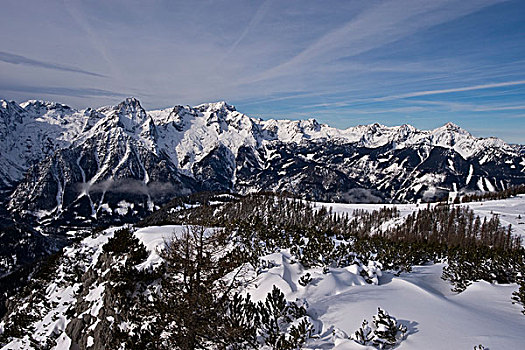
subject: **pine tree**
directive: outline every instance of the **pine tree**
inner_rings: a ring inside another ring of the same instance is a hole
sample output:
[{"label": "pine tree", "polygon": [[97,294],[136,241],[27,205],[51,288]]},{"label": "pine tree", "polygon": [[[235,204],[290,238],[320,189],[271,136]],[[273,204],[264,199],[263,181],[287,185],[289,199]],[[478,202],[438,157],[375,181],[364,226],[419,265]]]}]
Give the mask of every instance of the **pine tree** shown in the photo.
[{"label": "pine tree", "polygon": [[351,339],[362,345],[370,345],[374,337],[372,330],[368,324],[367,320],[363,320],[362,326],[351,336]]},{"label": "pine tree", "polygon": [[397,320],[393,317],[392,317],[385,311],[378,307],[378,311],[377,315],[373,316],[374,332],[374,344],[381,349],[395,346],[398,341],[404,338],[405,334],[407,330],[406,326],[397,323]]},{"label": "pine tree", "polygon": [[[225,313],[224,307],[228,304],[229,292],[235,287],[236,279],[228,284],[223,280],[224,276],[235,269],[239,264],[239,259],[226,249],[229,238],[224,231],[208,232],[201,226],[186,227],[181,235],[175,235],[171,241],[167,242],[166,247],[161,254],[165,261],[165,271],[162,278],[161,294],[158,300],[158,307],[161,311],[161,316],[157,326],[163,327],[169,335],[166,343],[168,348],[172,349],[174,345],[183,350],[204,349],[216,342],[221,342],[222,328],[224,324],[222,317]],[[235,320],[230,320],[230,324],[235,324]],[[229,333],[234,332],[230,328]]]},{"label": "pine tree", "polygon": [[290,326],[291,322],[302,317],[306,316],[306,308],[295,303],[286,301],[283,293],[274,285],[272,290],[267,296],[264,302],[259,302],[259,310],[261,318],[261,330],[265,345],[272,347],[273,349],[286,350],[290,350],[298,348],[306,341],[313,330],[312,325],[304,319],[300,322],[298,326]]},{"label": "pine tree", "polygon": [[362,345],[369,346],[373,346],[380,349],[384,349],[393,348],[403,340],[408,329],[402,324],[398,323],[396,319],[380,308],[378,308],[378,313],[373,318],[372,327],[369,326],[368,322],[364,320],[361,327],[351,336],[351,339]]}]

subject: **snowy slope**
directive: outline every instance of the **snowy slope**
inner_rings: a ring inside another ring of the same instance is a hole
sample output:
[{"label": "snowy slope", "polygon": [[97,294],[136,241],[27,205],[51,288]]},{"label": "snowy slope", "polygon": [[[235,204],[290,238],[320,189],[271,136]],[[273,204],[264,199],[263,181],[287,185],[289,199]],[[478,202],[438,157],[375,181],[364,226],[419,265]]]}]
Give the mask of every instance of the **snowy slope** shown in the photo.
[{"label": "snowy slope", "polygon": [[[288,300],[304,298],[308,301],[310,314],[317,317],[320,339],[312,341],[305,347],[311,349],[362,349],[366,348],[347,338],[359,328],[364,319],[370,320],[380,306],[408,327],[407,338],[400,344],[399,349],[471,349],[475,345],[482,343],[485,347],[492,349],[517,349],[525,346],[522,335],[525,319],[520,312],[521,307],[510,302],[511,293],[517,289],[517,285],[492,285],[486,282],[478,282],[468,287],[466,291],[458,295],[451,292],[448,284],[440,278],[443,264],[415,267],[413,272],[397,277],[385,272],[379,280],[379,285],[367,284],[356,272],[345,269],[331,269],[330,274],[322,274],[321,269],[307,270],[290,264],[285,259],[280,260],[272,256],[278,265],[260,276],[254,282],[255,288],[249,291],[257,298],[265,295],[275,284],[284,292]],[[307,272],[311,273],[314,282],[306,287],[301,287],[298,283],[299,276]]]},{"label": "snowy slope", "polygon": [[76,111],[67,106],[51,102],[37,101],[28,101],[19,105],[14,102],[1,100],[0,105],[0,150],[0,186],[5,187],[12,186],[18,182],[30,166],[39,162],[57,149],[69,146],[75,137],[81,133],[89,119],[97,118],[96,113],[90,110]]},{"label": "snowy slope", "polygon": [[[305,299],[309,306],[308,313],[315,326],[316,339],[309,339],[305,349],[366,349],[347,338],[360,326],[363,319],[370,319],[380,306],[408,327],[406,339],[400,344],[399,349],[469,349],[480,343],[491,349],[519,349],[525,345],[522,335],[525,324],[525,319],[520,312],[521,306],[510,303],[511,293],[517,289],[517,285],[494,285],[484,282],[474,283],[461,294],[452,293],[448,284],[440,278],[443,264],[415,267],[412,273],[395,276],[372,267],[379,277],[376,283],[368,284],[359,273],[355,264],[345,268],[331,268],[329,273],[323,273],[321,268],[304,269],[299,263],[291,261],[288,250],[282,250],[261,258],[273,263],[258,275],[248,269],[245,273],[257,277],[244,289],[255,300],[263,299],[274,285],[283,291],[288,300]],[[45,299],[55,301],[40,309],[41,315],[33,324],[34,330],[32,335],[37,342],[49,341],[53,349],[68,350],[71,342],[65,331],[70,321],[64,310],[78,302],[77,296],[82,292],[81,283],[67,284],[67,278],[77,265],[83,272],[95,266],[102,252],[101,246],[114,234],[115,229],[110,229],[97,236],[89,237],[73,247],[66,248],[65,257],[72,265],[60,267],[55,280],[46,288]],[[134,234],[141,240],[150,252],[147,261],[136,268],[142,269],[158,265],[160,258],[157,252],[172,235],[181,233],[184,227],[171,225],[140,228]],[[106,306],[108,299],[104,298],[106,283],[99,283],[93,280],[83,300],[88,314],[95,318],[103,316],[99,311]],[[6,345],[1,349],[34,349],[27,335]],[[312,275],[312,282],[304,288],[298,282],[299,278],[307,272]]]},{"label": "snowy slope", "polygon": [[525,239],[525,195],[519,195],[515,197],[502,200],[494,200],[482,202],[477,202],[467,203],[468,206],[473,209],[475,213],[481,217],[487,217],[488,220],[494,214],[498,215],[502,224],[507,226],[512,224],[513,232],[520,235]]},{"label": "snowy slope", "polygon": [[[288,300],[305,299],[309,306],[309,314],[314,321],[319,339],[308,341],[306,349],[362,349],[366,348],[346,338],[358,329],[364,319],[370,320],[380,306],[408,327],[407,338],[400,344],[399,349],[441,349],[445,348],[468,349],[481,343],[488,349],[517,349],[525,346],[522,334],[525,326],[525,319],[521,313],[522,306],[511,304],[511,293],[517,289],[516,285],[496,285],[481,281],[474,283],[460,294],[453,293],[449,284],[441,278],[443,264],[414,267],[413,272],[396,276],[392,274],[378,271],[379,279],[376,284],[368,284],[359,273],[356,265],[344,268],[331,268],[327,275],[319,268],[305,269],[299,263],[293,262],[287,249],[261,258],[272,262],[271,267],[257,276],[245,290],[256,300],[262,300],[275,284],[283,292]],[[154,247],[163,244],[165,237],[181,230],[179,226],[156,226],[137,230],[136,234],[150,250],[155,251]],[[520,211],[525,213],[525,195],[507,200],[510,206],[505,207],[502,201],[472,203],[471,207],[479,214],[477,207],[499,208],[502,216]],[[355,209],[379,209],[377,205],[351,205],[332,204],[334,212],[351,212]],[[399,209],[402,217],[417,209],[416,205],[400,205]],[[312,281],[306,288],[300,285],[299,278],[306,273],[312,274]]]}]

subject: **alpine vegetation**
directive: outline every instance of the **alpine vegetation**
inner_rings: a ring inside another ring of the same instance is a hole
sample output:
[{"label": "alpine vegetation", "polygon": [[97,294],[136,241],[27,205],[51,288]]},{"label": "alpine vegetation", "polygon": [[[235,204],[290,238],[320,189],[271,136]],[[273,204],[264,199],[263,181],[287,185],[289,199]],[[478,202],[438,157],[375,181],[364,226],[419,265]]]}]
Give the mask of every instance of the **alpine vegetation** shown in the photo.
[{"label": "alpine vegetation", "polygon": [[[482,219],[470,207],[439,204],[417,206],[347,205],[334,209],[327,205],[267,193],[238,196],[210,194],[174,201],[136,225],[91,232],[87,236],[46,259],[21,291],[8,299],[6,312],[0,323],[0,344],[7,348],[145,349],[249,349],[258,348],[285,349],[338,347],[349,348],[358,344],[384,349],[402,346],[405,339],[419,339],[418,324],[435,322],[402,301],[407,295],[430,305],[456,314],[460,323],[468,319],[473,300],[469,295],[478,290],[506,305],[507,315],[518,326],[505,329],[510,334],[502,344],[519,344],[521,326],[525,321],[520,312],[524,298],[516,283],[523,284],[525,254],[518,236],[502,225],[500,215]],[[481,297],[485,311],[501,314],[488,299]],[[421,332],[422,343],[430,341],[433,332]],[[370,321],[366,321],[371,306],[378,312]],[[384,311],[383,306],[395,309],[396,318]],[[346,322],[338,308],[344,309]],[[490,327],[502,327],[490,322]],[[389,293],[379,292],[386,287]]]}]

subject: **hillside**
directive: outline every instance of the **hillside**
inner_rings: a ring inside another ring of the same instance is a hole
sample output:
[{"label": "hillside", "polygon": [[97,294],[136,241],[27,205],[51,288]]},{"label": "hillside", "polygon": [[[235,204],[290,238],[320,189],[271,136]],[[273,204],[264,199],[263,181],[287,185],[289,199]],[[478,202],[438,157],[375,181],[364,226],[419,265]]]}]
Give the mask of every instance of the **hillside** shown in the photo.
[{"label": "hillside", "polygon": [[[234,323],[247,332],[235,337],[237,346],[283,349],[298,343],[304,349],[375,349],[379,345],[362,346],[350,338],[366,318],[371,326],[378,307],[388,312],[407,330],[396,338],[400,349],[441,349],[444,341],[452,348],[471,348],[481,343],[487,348],[519,348],[523,347],[522,330],[525,325],[522,305],[512,303],[511,296],[518,288],[517,282],[496,282],[502,277],[478,277],[474,274],[461,277],[467,282],[459,293],[453,288],[462,285],[446,276],[456,258],[450,245],[445,260],[427,257],[424,264],[395,265],[399,258],[422,259],[388,255],[388,242],[395,243],[387,236],[376,242],[372,236],[347,235],[345,230],[364,229],[370,224],[373,235],[404,225],[414,213],[428,208],[411,204],[385,208],[378,205],[333,204],[308,203],[263,196],[234,200],[172,211],[175,219],[192,220],[211,214],[217,224],[235,213],[239,202],[247,216],[223,230],[230,233],[204,249],[216,255],[218,261],[238,261],[239,265],[214,265],[226,274],[221,277],[208,277],[227,286],[235,282],[229,301],[219,303],[230,308],[216,334],[230,334]],[[202,232],[204,240],[213,239],[221,231],[192,229],[185,226],[167,224],[160,226],[148,226],[131,230],[116,228],[93,234],[67,248],[49,262],[49,266],[35,276],[35,283],[11,301],[9,312],[0,323],[0,331],[10,335],[2,348],[38,348],[44,344],[51,349],[69,349],[72,343],[83,349],[103,349],[109,343],[128,349],[145,347],[169,348],[170,340],[177,339],[177,332],[191,331],[186,328],[171,328],[159,320],[172,314],[162,308],[168,281],[180,275],[166,266],[166,241],[184,245],[186,234]],[[273,343],[271,329],[261,323],[241,317],[233,323],[231,317],[251,304],[235,299],[235,293],[250,296],[251,303],[262,301],[259,312],[263,312],[269,297],[280,299],[273,291],[276,286],[294,313],[278,321],[283,343]],[[525,195],[505,200],[468,203],[476,215],[487,215],[487,211],[499,208],[499,217],[523,226],[516,216],[525,213]],[[265,219],[259,229],[250,229],[252,209]],[[504,273],[510,276],[523,264],[523,248],[517,248],[519,262]],[[460,212],[455,209],[439,209],[439,205],[432,205],[436,221],[443,210],[469,216],[469,211]],[[210,347],[220,338],[198,338]],[[194,321],[196,335],[203,331],[201,321]],[[470,248],[466,240],[463,247],[472,253],[484,247]],[[487,260],[482,259],[475,270],[482,271]],[[217,296],[221,301],[225,289],[219,288]],[[397,246],[398,253],[405,254],[403,244]],[[469,255],[462,265],[478,258]],[[174,253],[182,260],[181,250],[177,249]],[[167,281],[162,275],[174,273]],[[455,225],[459,225],[462,216],[458,216]],[[215,324],[209,319],[207,328]],[[465,273],[460,266],[456,273]],[[288,227],[285,234],[280,227]],[[376,247],[366,245],[379,243]]]}]

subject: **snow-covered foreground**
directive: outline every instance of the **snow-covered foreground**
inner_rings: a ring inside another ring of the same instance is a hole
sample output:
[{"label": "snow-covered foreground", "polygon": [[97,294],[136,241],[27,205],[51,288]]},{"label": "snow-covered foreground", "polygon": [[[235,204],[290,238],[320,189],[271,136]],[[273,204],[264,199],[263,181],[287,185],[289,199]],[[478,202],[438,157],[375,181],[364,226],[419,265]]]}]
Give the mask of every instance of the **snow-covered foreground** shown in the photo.
[{"label": "snow-covered foreground", "polygon": [[[320,269],[303,271],[298,264],[290,264],[285,253],[283,261],[273,258],[278,265],[260,275],[254,283],[257,287],[249,291],[256,299],[261,298],[275,285],[284,291],[289,300],[306,299],[310,307],[309,312],[318,322],[317,326],[320,333],[320,339],[310,342],[307,347],[313,349],[367,349],[347,338],[359,328],[364,319],[370,320],[379,307],[389,312],[408,328],[406,339],[400,345],[400,349],[471,349],[480,342],[488,349],[520,349],[525,347],[523,332],[525,328],[525,318],[520,312],[521,306],[512,304],[510,299],[513,291],[517,289],[517,285],[492,285],[486,282],[477,282],[468,287],[466,291],[460,294],[456,294],[450,291],[450,285],[441,279],[442,264],[415,267],[413,272],[396,277],[389,273],[384,273],[379,280],[379,285],[367,284],[352,268],[334,269],[324,275]],[[299,285],[298,280],[302,274],[308,272],[312,273],[313,281],[305,287]]]},{"label": "snow-covered foreground", "polygon": [[[449,283],[441,279],[443,264],[413,267],[413,272],[395,276],[391,273],[381,272],[373,262],[364,268],[373,284],[366,283],[358,264],[342,268],[331,268],[327,271],[319,267],[307,269],[295,261],[288,250],[281,250],[262,257],[267,267],[257,273],[249,266],[245,268],[245,277],[249,282],[244,292],[249,293],[254,300],[263,300],[275,285],[283,292],[289,301],[304,300],[309,305],[308,312],[315,329],[315,338],[308,341],[306,345],[307,349],[367,349],[348,338],[360,327],[363,320],[370,320],[380,306],[408,328],[405,338],[399,345],[399,349],[472,349],[475,345],[482,344],[488,349],[525,349],[525,316],[521,314],[522,306],[511,303],[512,292],[518,289],[517,285],[496,285],[485,282],[475,282],[460,294],[452,293]],[[54,349],[70,349],[71,341],[64,331],[70,321],[65,312],[69,306],[76,303],[81,283],[66,284],[69,266],[61,265],[56,277],[45,290],[45,300],[53,301],[53,306],[42,314],[40,319],[33,324],[34,333],[5,345],[2,349],[25,349],[34,348],[30,341],[30,336],[37,342],[43,343],[53,335],[59,335]],[[499,214],[503,225],[512,224],[515,234],[525,235],[521,217],[525,217],[525,195],[505,200],[463,204],[472,208],[477,215],[489,217],[493,214]],[[139,269],[157,266],[162,262],[158,252],[171,237],[181,233],[186,227],[175,225],[142,227],[134,233],[150,252],[147,260],[136,267]],[[96,236],[85,238],[78,246],[65,248],[65,260],[86,269],[95,266],[102,252],[102,247],[115,232],[115,227]],[[92,288],[84,301],[89,303],[88,312],[96,318],[103,307],[106,284],[101,282]],[[385,206],[381,204],[350,204],[316,203],[314,205],[331,207],[334,212],[351,214],[355,209],[374,210]],[[396,205],[402,217],[392,220],[392,224],[425,205]],[[312,279],[306,286],[300,285],[299,280],[309,272]],[[0,323],[0,333],[4,327]]]},{"label": "snow-covered foreground", "polygon": [[[441,279],[443,264],[414,267],[413,273],[407,273],[397,277],[389,273],[383,273],[378,284],[367,284],[359,274],[355,265],[345,268],[334,268],[324,274],[321,268],[305,269],[291,258],[288,252],[284,250],[264,257],[266,261],[271,261],[274,266],[260,273],[251,283],[247,290],[255,300],[263,299],[274,285],[284,292],[288,300],[305,299],[309,305],[309,313],[313,319],[319,339],[310,341],[306,348],[317,349],[367,349],[347,338],[356,331],[364,319],[370,320],[380,306],[408,327],[406,339],[400,344],[400,349],[470,349],[480,343],[489,349],[518,349],[525,348],[523,333],[525,329],[525,318],[520,312],[522,307],[511,303],[511,293],[517,289],[516,285],[493,285],[486,282],[473,283],[467,290],[459,294],[451,292],[449,284]],[[183,228],[179,226],[157,226],[137,230],[136,234],[153,253],[174,232],[180,232]],[[297,281],[307,272],[311,274],[313,280],[305,288]]]}]

